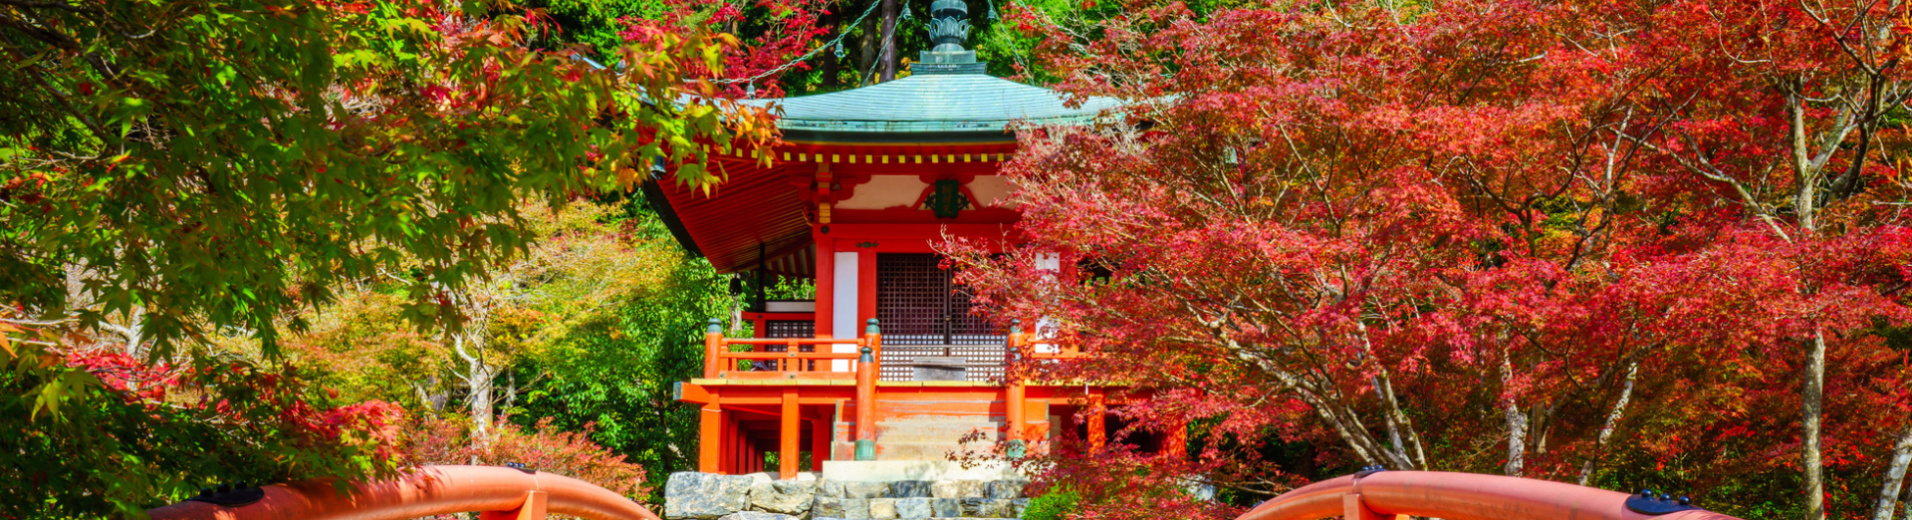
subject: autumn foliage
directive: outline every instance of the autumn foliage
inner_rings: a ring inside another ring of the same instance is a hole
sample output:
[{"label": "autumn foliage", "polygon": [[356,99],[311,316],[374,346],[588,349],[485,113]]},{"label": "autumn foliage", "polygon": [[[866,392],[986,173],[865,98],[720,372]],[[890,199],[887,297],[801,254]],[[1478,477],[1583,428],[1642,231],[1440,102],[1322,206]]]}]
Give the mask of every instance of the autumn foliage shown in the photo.
[{"label": "autumn foliage", "polygon": [[522,464],[526,469],[563,475],[592,483],[623,495],[642,497],[650,493],[644,468],[589,440],[590,427],[581,432],[567,432],[552,428],[547,418],[528,430],[504,421],[482,448],[470,442],[468,428],[460,421],[418,417],[408,422],[405,429],[405,459],[411,464],[418,466],[441,464],[472,464],[491,465]]},{"label": "autumn foliage", "polygon": [[[207,357],[179,363],[152,363],[110,349],[65,347],[51,350],[29,341],[0,341],[10,377],[0,383],[0,411],[15,419],[16,430],[0,439],[0,459],[13,471],[0,488],[7,492],[0,504],[0,515],[25,518],[52,515],[134,514],[157,497],[194,494],[199,488],[239,482],[261,483],[313,477],[364,479],[390,476],[406,460],[398,445],[404,420],[400,407],[381,401],[342,400],[294,367],[264,364],[238,357]],[[48,490],[89,490],[54,496]]]},{"label": "autumn foliage", "polygon": [[[1299,2],[1197,11],[1179,2],[1130,1],[1127,13],[1088,27],[1028,26],[1047,39],[1047,61],[1071,92],[1125,99],[1130,107],[1088,128],[1034,128],[1022,135],[1023,154],[1010,164],[1027,245],[1000,259],[974,244],[950,244],[965,266],[962,277],[1003,314],[1094,354],[1082,361],[1026,363],[1029,377],[1100,380],[1127,386],[1129,404],[1114,411],[1134,433],[1192,426],[1193,463],[1142,472],[1165,483],[1199,474],[1244,505],[1306,477],[1331,476],[1363,465],[1512,474],[1618,488],[1664,488],[1740,516],[1862,516],[1894,509],[1901,482],[1888,476],[1907,423],[1907,287],[1912,280],[1905,128],[1905,13],[1868,3],[1457,0],[1427,3]],[[1093,512],[1139,495],[1113,493]]]}]

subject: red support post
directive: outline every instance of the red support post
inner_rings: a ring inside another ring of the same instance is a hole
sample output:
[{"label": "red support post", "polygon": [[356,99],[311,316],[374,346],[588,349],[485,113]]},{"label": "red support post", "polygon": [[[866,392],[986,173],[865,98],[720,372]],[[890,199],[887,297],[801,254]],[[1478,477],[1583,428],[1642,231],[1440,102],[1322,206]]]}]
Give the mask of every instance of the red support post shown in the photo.
[{"label": "red support post", "polygon": [[827,415],[812,420],[812,444],[811,448],[812,458],[810,470],[819,472],[823,470],[823,462],[832,458],[831,446],[833,427],[832,422]]},{"label": "red support post", "polygon": [[1171,426],[1165,436],[1163,452],[1177,460],[1187,460],[1188,425],[1187,421],[1177,421]]},{"label": "red support post", "polygon": [[798,390],[793,387],[787,387],[783,390],[780,414],[779,461],[779,479],[794,479],[799,470],[800,420],[798,402]]},{"label": "red support post", "polygon": [[1006,391],[1006,412],[1009,431],[1008,440],[1012,442],[1026,441],[1025,434],[1027,428],[1026,421],[1026,387],[1020,380],[1010,381]]},{"label": "red support post", "polygon": [[1106,435],[1105,417],[1107,412],[1103,392],[1098,388],[1090,388],[1088,392],[1089,408],[1087,412],[1087,439],[1089,446],[1092,450],[1101,450],[1105,445],[1107,440]]},{"label": "red support post", "polygon": [[700,409],[699,448],[699,460],[698,471],[706,473],[721,473],[724,442],[723,438],[724,428],[723,413],[719,403],[715,399]]},{"label": "red support post", "polygon": [[833,331],[833,325],[835,290],[835,239],[825,233],[829,226],[826,224],[819,227],[817,233],[814,237],[816,242],[814,316],[814,327],[817,337],[839,337],[853,335],[853,331]]}]

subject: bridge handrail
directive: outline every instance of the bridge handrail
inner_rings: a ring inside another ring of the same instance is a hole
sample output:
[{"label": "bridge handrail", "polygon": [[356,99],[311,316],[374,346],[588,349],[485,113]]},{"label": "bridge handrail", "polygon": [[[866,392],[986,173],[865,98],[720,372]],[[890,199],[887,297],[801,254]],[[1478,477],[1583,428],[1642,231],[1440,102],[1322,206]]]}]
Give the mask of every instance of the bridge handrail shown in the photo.
[{"label": "bridge handrail", "polygon": [[1638,513],[1626,507],[1630,494],[1558,482],[1507,476],[1446,472],[1410,471],[1383,471],[1362,475],[1350,475],[1313,483],[1290,491],[1257,506],[1235,520],[1312,520],[1328,517],[1344,517],[1349,520],[1390,519],[1393,515],[1434,517],[1457,520],[1739,520],[1733,517],[1701,509],[1692,509],[1657,515]]},{"label": "bridge handrail", "polygon": [[262,486],[263,499],[234,508],[191,500],[147,511],[153,520],[237,520],[298,518],[307,519],[404,519],[464,512],[485,512],[484,518],[543,518],[545,513],[570,515],[595,520],[659,520],[658,516],[641,505],[614,492],[583,481],[554,474],[492,466],[441,465],[424,467],[393,480],[347,484],[348,493],[337,493],[332,480],[320,479]]}]

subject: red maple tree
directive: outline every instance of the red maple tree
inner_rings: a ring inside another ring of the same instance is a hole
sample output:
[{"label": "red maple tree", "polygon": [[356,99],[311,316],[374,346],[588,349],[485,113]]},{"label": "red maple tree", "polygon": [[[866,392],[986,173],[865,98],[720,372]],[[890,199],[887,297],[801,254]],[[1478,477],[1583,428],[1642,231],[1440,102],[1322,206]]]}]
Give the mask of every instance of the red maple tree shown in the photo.
[{"label": "red maple tree", "polygon": [[[1315,450],[1298,472],[1324,475],[1362,465],[1501,473],[1612,486],[1674,488],[1736,513],[1772,506],[1820,518],[1827,488],[1871,487],[1907,463],[1886,456],[1906,427],[1906,362],[1888,339],[1910,321],[1904,289],[1912,278],[1907,184],[1894,163],[1903,153],[1904,21],[1882,5],[1801,5],[1767,0],[1638,2],[1464,0],[1406,5],[1392,2],[1308,3],[1197,13],[1182,3],[1139,1],[1091,31],[1050,29],[1047,64],[1065,75],[1064,91],[1124,99],[1129,107],[1087,128],[1028,128],[1017,160],[1006,166],[1022,208],[1023,250],[996,259],[961,241],[947,246],[965,268],[961,277],[1003,316],[1046,325],[1093,355],[1082,360],[1020,367],[1045,376],[1119,382],[1129,390],[1128,429],[1161,430],[1191,423],[1211,479],[1246,496],[1280,490],[1283,476],[1225,468],[1282,442],[1305,442]],[[1875,503],[1847,492],[1837,505],[1850,516]],[[1879,508],[1894,510],[1900,482],[1887,480]],[[1058,272],[1042,260],[1057,253],[1069,259]]]}]

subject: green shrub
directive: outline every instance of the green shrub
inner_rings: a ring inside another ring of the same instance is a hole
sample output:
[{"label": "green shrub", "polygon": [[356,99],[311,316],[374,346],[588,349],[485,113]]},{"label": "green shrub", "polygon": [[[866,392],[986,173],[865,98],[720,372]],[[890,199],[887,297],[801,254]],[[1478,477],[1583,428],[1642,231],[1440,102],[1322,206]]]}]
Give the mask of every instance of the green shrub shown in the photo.
[{"label": "green shrub", "polygon": [[1053,491],[1046,494],[1032,498],[1021,516],[1021,520],[1065,520],[1073,513],[1077,511],[1080,497],[1075,491]]}]

